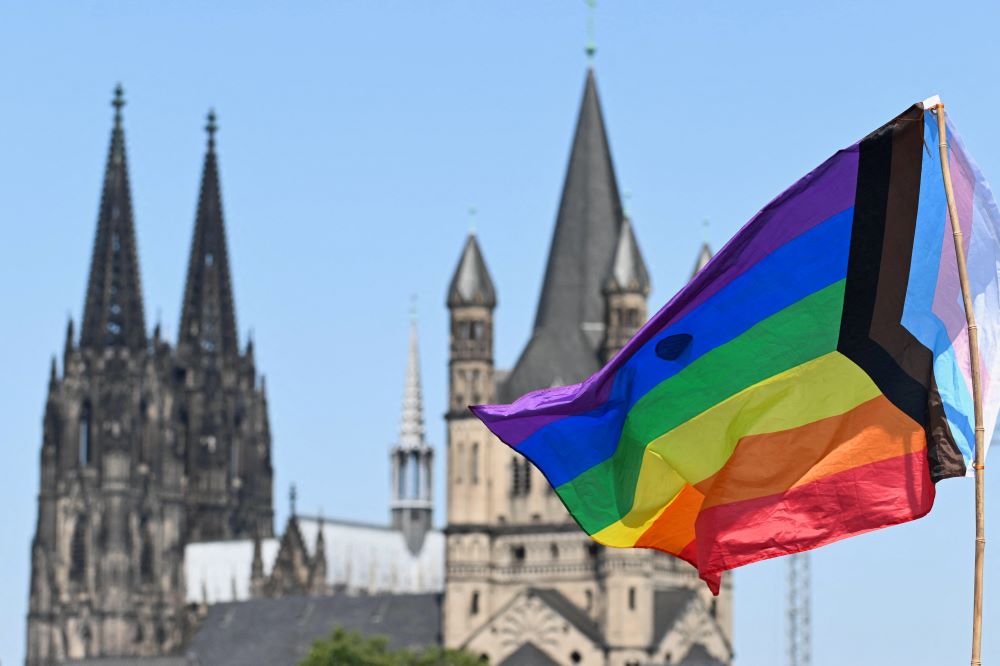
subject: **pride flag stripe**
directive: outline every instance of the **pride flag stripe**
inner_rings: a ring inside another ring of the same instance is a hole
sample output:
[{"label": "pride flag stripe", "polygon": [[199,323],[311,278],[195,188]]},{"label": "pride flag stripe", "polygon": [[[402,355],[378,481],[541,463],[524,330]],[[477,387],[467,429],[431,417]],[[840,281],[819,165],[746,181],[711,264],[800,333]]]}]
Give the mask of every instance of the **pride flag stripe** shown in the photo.
[{"label": "pride flag stripe", "polygon": [[[598,542],[613,546],[657,548],[690,562],[715,592],[723,570],[768,557],[795,552],[924,515],[932,507],[935,481],[965,474],[970,464],[971,414],[968,355],[945,206],[933,112],[916,105],[853,146],[839,152],[768,205],[601,370],[581,384],[532,392],[510,404],[471,408],[496,435],[538,466],[581,527]],[[968,234],[970,280],[984,348],[988,439],[992,437],[1000,408],[1000,259],[1000,213],[981,174],[949,128],[962,227]],[[657,356],[661,342],[672,350]]]}]

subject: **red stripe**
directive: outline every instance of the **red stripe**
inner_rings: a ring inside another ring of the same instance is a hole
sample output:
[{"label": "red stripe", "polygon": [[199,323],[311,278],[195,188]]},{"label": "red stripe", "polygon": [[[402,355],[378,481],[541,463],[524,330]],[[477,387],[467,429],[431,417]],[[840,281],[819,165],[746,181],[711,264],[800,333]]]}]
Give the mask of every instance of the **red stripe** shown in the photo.
[{"label": "red stripe", "polygon": [[711,507],[701,512],[696,523],[698,568],[702,579],[716,590],[721,572],[758,561],[811,549],[866,532],[920,518],[931,510],[935,493],[929,474],[926,450],[920,451],[864,465],[793,488],[783,493]]}]

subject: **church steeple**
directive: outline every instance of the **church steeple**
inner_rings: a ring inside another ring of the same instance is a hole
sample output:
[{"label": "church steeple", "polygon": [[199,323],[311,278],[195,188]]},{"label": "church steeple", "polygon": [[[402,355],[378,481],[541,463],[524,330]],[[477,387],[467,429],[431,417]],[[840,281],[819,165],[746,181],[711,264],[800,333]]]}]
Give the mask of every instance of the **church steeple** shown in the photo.
[{"label": "church steeple", "polygon": [[138,260],[126,156],[125,139],[122,123],[122,109],[125,104],[123,90],[120,84],[116,87],[112,105],[115,110],[111,140],[105,174],[85,304],[80,344],[84,348],[123,347],[135,350],[143,349],[146,344],[146,337]]},{"label": "church steeple", "polygon": [[588,69],[561,199],[531,339],[504,385],[501,399],[508,402],[533,389],[579,381],[598,369],[601,345],[605,335],[605,301],[603,289],[611,271],[623,218],[622,206],[593,70]]},{"label": "church steeple", "polygon": [[189,354],[214,354],[224,358],[232,358],[238,354],[238,342],[221,197],[221,192],[215,143],[215,135],[218,129],[214,110],[208,113],[206,129],[208,138],[189,262],[178,342],[179,348]]},{"label": "church steeple", "polygon": [[394,528],[402,531],[412,553],[420,552],[427,530],[431,529],[432,505],[431,489],[432,449],[425,440],[416,317],[414,313],[411,323],[408,356],[402,404],[399,441],[391,451],[392,481],[391,519]]}]

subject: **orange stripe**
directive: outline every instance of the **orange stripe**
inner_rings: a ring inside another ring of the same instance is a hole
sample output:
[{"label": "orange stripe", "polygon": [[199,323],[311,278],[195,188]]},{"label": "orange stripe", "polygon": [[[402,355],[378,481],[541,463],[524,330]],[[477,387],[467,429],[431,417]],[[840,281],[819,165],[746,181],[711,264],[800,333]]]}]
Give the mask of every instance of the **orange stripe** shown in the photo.
[{"label": "orange stripe", "polygon": [[846,413],[787,430],[742,438],[728,461],[717,473],[698,483],[696,487],[706,497],[701,509],[776,494],[856,467],[926,449],[926,442],[924,430],[882,395],[861,404]]},{"label": "orange stripe", "polygon": [[636,547],[654,548],[678,555],[695,539],[695,521],[701,508],[704,496],[690,484],[686,484],[650,527],[640,537],[635,544]]}]

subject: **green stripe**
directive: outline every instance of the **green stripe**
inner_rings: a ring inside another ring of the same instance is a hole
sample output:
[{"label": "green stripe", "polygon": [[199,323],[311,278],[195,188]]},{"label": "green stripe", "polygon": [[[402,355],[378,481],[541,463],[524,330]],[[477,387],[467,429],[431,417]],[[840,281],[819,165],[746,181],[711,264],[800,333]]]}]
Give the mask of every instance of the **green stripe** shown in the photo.
[{"label": "green stripe", "polygon": [[733,395],[770,377],[835,350],[838,344],[845,281],[841,280],[816,292],[763,320],[736,338],[712,350],[677,374],[659,384],[637,401],[627,416],[617,448],[612,457],[592,467],[557,488],[557,492],[585,531],[592,534],[622,518],[630,511],[644,451],[649,442]]}]

